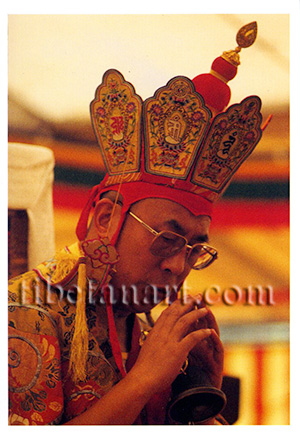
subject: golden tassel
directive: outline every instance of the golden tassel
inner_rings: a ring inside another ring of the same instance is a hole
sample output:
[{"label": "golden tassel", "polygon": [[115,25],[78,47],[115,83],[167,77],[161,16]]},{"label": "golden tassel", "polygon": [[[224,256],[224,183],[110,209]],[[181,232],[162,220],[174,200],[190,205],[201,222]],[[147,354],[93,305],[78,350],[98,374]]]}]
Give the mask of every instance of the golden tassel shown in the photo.
[{"label": "golden tassel", "polygon": [[86,266],[85,262],[80,262],[78,269],[77,294],[76,316],[75,317],[74,333],[71,345],[69,367],[69,373],[71,373],[73,382],[75,383],[86,380],[86,366],[88,355],[88,346],[89,338],[88,340],[89,333],[86,318]]},{"label": "golden tassel", "polygon": [[78,260],[78,256],[68,253],[67,255],[65,251],[56,253],[55,257],[56,267],[52,270],[51,277],[51,283],[54,284],[58,283],[64,279],[70,272],[74,267]]}]

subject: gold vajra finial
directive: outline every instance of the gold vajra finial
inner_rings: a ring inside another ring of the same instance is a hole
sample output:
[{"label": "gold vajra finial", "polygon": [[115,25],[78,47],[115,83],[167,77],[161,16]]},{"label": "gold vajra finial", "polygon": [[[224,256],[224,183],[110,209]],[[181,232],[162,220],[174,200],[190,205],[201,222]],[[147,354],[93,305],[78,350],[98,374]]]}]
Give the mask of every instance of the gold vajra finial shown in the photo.
[{"label": "gold vajra finial", "polygon": [[240,29],[237,34],[236,39],[238,46],[235,50],[228,51],[223,53],[222,57],[237,67],[240,63],[240,59],[239,54],[242,48],[246,48],[251,46],[255,41],[257,34],[257,22],[251,22]]},{"label": "gold vajra finial", "polygon": [[246,48],[251,46],[255,41],[257,34],[257,24],[256,22],[252,22],[242,27],[238,32],[236,37],[236,41],[240,48]]}]

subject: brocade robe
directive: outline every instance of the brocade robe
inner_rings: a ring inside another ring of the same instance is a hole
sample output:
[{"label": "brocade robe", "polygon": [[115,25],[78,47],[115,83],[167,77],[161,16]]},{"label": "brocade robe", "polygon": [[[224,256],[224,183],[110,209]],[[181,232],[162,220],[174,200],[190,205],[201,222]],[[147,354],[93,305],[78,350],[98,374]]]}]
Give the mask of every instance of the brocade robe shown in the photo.
[{"label": "brocade robe", "polygon": [[[36,269],[11,279],[8,285],[9,295],[9,422],[12,426],[16,424],[31,425],[62,424],[81,414],[109,391],[122,377],[114,359],[108,331],[108,323],[105,305],[101,302],[87,303],[86,310],[87,323],[89,331],[89,350],[86,370],[87,376],[86,381],[75,384],[68,373],[70,347],[74,330],[76,305],[69,289],[77,280],[78,261],[67,271],[62,280],[52,285],[58,261],[54,258],[39,265]],[[161,397],[155,395],[136,422],[138,424],[163,424],[168,394]],[[131,351],[127,361],[131,367],[137,356],[139,348],[138,341],[140,333],[137,319],[135,321],[132,336]],[[80,257],[77,244],[65,249],[63,253]],[[54,286],[65,288],[58,291]]]}]

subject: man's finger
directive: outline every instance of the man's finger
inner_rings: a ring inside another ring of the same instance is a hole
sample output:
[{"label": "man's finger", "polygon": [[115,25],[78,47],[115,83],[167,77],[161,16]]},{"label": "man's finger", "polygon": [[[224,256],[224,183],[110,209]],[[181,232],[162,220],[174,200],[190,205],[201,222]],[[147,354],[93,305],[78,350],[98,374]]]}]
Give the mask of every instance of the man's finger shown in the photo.
[{"label": "man's finger", "polygon": [[215,330],[212,329],[212,332],[209,339],[212,343],[215,351],[220,354],[222,354],[224,353],[224,349],[221,341],[218,335]]},{"label": "man's finger", "polygon": [[210,328],[215,330],[218,335],[220,335],[220,333],[218,325],[214,316],[211,310],[207,307],[206,307],[208,311],[207,315],[202,319],[199,320],[198,325],[199,328]]},{"label": "man's finger", "polygon": [[212,331],[211,329],[200,329],[202,330],[197,330],[187,335],[181,340],[180,345],[184,346],[187,352],[189,353],[195,345],[207,338],[211,335]]},{"label": "man's finger", "polygon": [[160,327],[165,331],[172,329],[179,319],[190,311],[195,310],[195,306],[197,305],[198,299],[190,296],[185,297],[186,302],[184,304],[182,300],[178,299],[170,306],[165,309],[160,316],[156,322],[155,326],[157,331]]},{"label": "man's finger", "polygon": [[179,340],[184,336],[190,331],[193,331],[198,329],[197,325],[197,321],[204,317],[208,312],[209,311],[205,308],[201,308],[203,309],[195,309],[191,311],[180,317],[176,324],[174,326],[172,330],[172,335]]}]

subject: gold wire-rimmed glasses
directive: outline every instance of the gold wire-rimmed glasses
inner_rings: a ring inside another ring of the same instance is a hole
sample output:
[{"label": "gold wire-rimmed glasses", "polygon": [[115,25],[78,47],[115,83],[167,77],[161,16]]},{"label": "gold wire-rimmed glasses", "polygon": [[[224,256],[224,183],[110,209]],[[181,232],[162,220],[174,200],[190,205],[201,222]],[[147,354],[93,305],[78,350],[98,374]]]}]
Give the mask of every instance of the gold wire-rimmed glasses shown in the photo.
[{"label": "gold wire-rimmed glasses", "polygon": [[174,232],[166,230],[159,232],[152,228],[131,211],[127,212],[137,221],[141,224],[151,233],[155,236],[151,245],[150,250],[153,255],[165,258],[171,257],[177,254],[186,246],[186,260],[190,267],[195,270],[200,270],[205,268],[212,264],[218,258],[218,253],[216,249],[205,243],[197,243],[193,245],[189,245],[186,238]]}]

